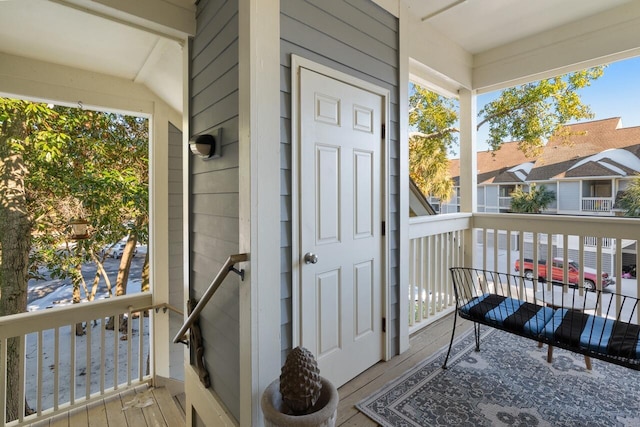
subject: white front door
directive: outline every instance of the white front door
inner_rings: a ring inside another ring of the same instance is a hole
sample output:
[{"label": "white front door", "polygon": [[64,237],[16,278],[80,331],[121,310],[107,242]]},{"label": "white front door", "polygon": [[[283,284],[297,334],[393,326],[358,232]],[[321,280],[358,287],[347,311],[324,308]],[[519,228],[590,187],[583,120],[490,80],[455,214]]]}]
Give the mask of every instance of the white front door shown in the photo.
[{"label": "white front door", "polygon": [[383,97],[301,67],[300,72],[300,212],[300,271],[301,345],[309,349],[317,358],[321,374],[338,387],[383,358],[383,345],[381,303],[382,298],[381,163]]}]

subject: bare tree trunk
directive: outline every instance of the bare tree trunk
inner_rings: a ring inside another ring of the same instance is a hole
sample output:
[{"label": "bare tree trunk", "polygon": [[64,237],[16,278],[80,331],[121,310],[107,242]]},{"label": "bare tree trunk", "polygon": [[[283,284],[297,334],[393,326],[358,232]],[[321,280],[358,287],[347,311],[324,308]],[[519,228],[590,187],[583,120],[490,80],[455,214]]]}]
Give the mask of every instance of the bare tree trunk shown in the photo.
[{"label": "bare tree trunk", "polygon": [[149,253],[147,249],[147,252],[145,256],[145,259],[142,271],[142,278],[141,291],[144,292],[148,292],[150,289],[150,274],[149,257]]},{"label": "bare tree trunk", "polygon": [[[81,287],[84,281],[83,281],[81,269],[81,264],[76,266],[76,270],[72,276],[73,290],[72,303],[77,304],[81,302]],[[85,333],[82,322],[76,323],[75,332],[76,336],[83,336]]]},{"label": "bare tree trunk", "polygon": [[[6,156],[0,156],[0,311],[0,316],[20,313],[26,311],[29,253],[31,246],[31,224],[26,209],[26,201],[24,183],[26,172],[22,157],[18,155]],[[18,338],[11,338],[7,344],[7,377],[6,381],[7,393],[7,420],[16,420],[19,415],[21,401],[24,402],[24,397],[18,393],[21,374],[19,367],[23,351],[20,347]]]},{"label": "bare tree trunk", "polygon": [[120,296],[126,294],[127,286],[131,263],[133,258],[135,247],[137,243],[137,239],[135,234],[132,234],[127,241],[123,252],[116,280],[116,296]]}]

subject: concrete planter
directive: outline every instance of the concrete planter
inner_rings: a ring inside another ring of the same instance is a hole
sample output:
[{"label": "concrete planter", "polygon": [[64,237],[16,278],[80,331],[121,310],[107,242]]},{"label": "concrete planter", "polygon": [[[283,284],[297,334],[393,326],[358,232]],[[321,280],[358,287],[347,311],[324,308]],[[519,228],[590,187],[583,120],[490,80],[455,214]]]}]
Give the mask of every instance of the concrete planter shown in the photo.
[{"label": "concrete planter", "polygon": [[337,390],[333,384],[324,378],[321,377],[322,387],[320,396],[314,407],[314,411],[306,415],[294,415],[290,414],[288,409],[283,402],[279,389],[280,383],[279,378],[271,383],[265,390],[262,396],[261,405],[265,421],[265,426],[270,427],[296,427],[300,426],[309,427],[334,427],[336,422],[339,397]]}]

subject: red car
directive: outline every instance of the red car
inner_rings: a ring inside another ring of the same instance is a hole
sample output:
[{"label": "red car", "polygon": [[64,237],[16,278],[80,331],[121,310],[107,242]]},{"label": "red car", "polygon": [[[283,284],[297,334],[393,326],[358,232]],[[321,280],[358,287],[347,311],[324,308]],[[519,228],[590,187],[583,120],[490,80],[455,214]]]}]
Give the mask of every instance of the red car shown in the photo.
[{"label": "red car", "polygon": [[[596,286],[596,272],[593,268],[583,267],[583,285],[586,290],[595,290]],[[570,285],[578,286],[580,267],[575,261],[569,259],[567,269],[567,278]],[[554,258],[552,268],[552,281],[564,282],[564,260],[560,258]],[[533,280],[533,260],[525,257],[524,261],[523,276],[529,280]],[[538,280],[547,280],[547,264],[546,260],[538,260]],[[608,274],[603,272],[602,275],[602,288],[606,287],[615,283]],[[515,261],[515,271],[521,271],[520,264],[520,260]]]}]

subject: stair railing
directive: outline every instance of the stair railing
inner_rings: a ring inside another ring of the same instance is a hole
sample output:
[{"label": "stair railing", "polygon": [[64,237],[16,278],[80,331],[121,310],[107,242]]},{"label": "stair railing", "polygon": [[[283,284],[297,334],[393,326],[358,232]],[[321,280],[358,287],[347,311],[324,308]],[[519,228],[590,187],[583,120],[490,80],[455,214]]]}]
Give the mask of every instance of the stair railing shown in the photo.
[{"label": "stair railing", "polygon": [[240,276],[242,281],[244,278],[244,269],[238,270],[234,267],[236,263],[248,261],[248,254],[244,253],[245,254],[237,254],[229,256],[207,289],[203,296],[190,313],[189,316],[174,338],[173,342],[187,344],[185,340],[185,336],[187,332],[199,318],[200,314],[208,302],[220,286],[228,274],[230,272],[234,272]]}]

